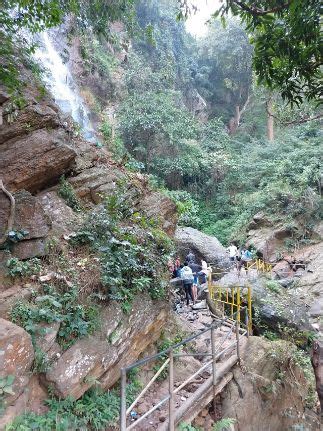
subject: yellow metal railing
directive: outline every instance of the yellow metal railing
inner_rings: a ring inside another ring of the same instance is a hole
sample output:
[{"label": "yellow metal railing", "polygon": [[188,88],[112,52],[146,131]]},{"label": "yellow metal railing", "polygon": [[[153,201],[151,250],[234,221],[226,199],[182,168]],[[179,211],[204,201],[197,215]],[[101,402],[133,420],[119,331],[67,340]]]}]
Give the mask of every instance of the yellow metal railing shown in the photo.
[{"label": "yellow metal railing", "polygon": [[256,260],[248,262],[247,263],[247,269],[255,268],[257,271],[262,272],[271,272],[272,270],[272,264],[269,263],[264,261],[261,259],[256,259]]},{"label": "yellow metal railing", "polygon": [[225,287],[218,284],[212,282],[212,276],[213,275],[209,274],[208,281],[208,288],[211,300],[212,300],[216,303],[222,307],[222,313],[224,316],[224,309],[226,304],[230,310],[230,316],[232,319],[235,314],[235,319],[240,323],[241,319],[241,315],[240,311],[243,306],[246,310],[246,324],[249,334],[252,330],[252,290],[250,285],[243,286],[237,285],[233,285],[229,287]]}]

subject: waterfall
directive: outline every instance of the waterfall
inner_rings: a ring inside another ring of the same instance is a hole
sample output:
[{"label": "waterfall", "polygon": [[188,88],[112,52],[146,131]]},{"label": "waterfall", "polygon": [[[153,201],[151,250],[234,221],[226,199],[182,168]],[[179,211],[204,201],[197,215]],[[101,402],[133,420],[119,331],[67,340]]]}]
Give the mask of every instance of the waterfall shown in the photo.
[{"label": "waterfall", "polygon": [[48,33],[44,32],[39,34],[39,46],[35,53],[35,58],[45,70],[43,79],[47,88],[51,93],[57,104],[64,113],[71,115],[74,121],[80,125],[82,136],[89,141],[96,142],[94,129],[89,118],[88,112],[84,102],[79,94],[77,86],[68,68],[55,48],[49,37]]}]

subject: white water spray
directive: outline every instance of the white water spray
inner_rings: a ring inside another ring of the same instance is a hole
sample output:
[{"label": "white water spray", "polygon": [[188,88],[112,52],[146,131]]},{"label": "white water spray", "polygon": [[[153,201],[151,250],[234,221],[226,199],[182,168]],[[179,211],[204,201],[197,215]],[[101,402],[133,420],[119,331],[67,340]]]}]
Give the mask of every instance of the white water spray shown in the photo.
[{"label": "white water spray", "polygon": [[41,65],[45,68],[44,81],[46,86],[53,96],[56,102],[63,112],[72,116],[73,120],[80,125],[82,135],[89,141],[95,142],[95,133],[89,118],[87,109],[78,91],[77,86],[68,68],[63,62],[59,54],[54,47],[48,35],[45,31],[44,33],[39,34],[40,41],[40,45],[35,53],[35,57]]}]

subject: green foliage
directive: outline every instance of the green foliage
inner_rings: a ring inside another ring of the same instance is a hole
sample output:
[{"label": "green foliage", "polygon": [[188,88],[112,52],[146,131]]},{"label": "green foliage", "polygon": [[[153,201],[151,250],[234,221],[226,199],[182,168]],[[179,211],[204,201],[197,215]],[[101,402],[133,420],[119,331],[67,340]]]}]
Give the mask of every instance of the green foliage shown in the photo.
[{"label": "green foliage", "polygon": [[11,277],[24,277],[36,274],[40,272],[42,267],[41,268],[41,263],[40,259],[36,258],[33,258],[29,260],[24,261],[19,259],[15,257],[8,259],[7,263],[8,273]]},{"label": "green foliage", "polygon": [[0,398],[6,395],[6,394],[10,395],[14,395],[14,393],[12,387],[15,377],[14,375],[8,375],[8,376],[0,378]]},{"label": "green foliage", "polygon": [[209,102],[211,109],[211,116],[222,117],[227,123],[234,115],[236,106],[242,108],[247,100],[251,90],[252,82],[252,56],[253,50],[246,33],[239,22],[234,19],[230,19],[227,26],[223,27],[219,21],[215,21],[209,29],[206,38],[201,38],[198,42],[198,67],[194,74],[194,81],[201,95]]},{"label": "green foliage", "polygon": [[95,36],[95,35],[88,31],[88,28],[87,31],[82,33],[81,39],[81,43],[80,52],[82,57],[85,70],[89,73],[93,74],[97,71],[102,78],[109,79],[111,73],[116,68],[117,63],[115,58],[109,50],[103,48],[103,46]]},{"label": "green foliage", "polygon": [[49,360],[47,354],[40,348],[34,343],[34,351],[35,353],[33,367],[33,372],[36,373],[46,373],[50,368]]},{"label": "green foliage", "polygon": [[229,14],[239,17],[246,27],[251,36],[251,42],[254,47],[254,54],[253,67],[261,83],[265,84],[270,88],[275,88],[279,90],[284,98],[293,103],[300,103],[305,98],[319,101],[322,88],[322,76],[320,70],[322,55],[320,47],[320,4],[318,0],[283,2],[279,0],[272,1],[262,0],[255,4],[253,0],[239,1],[225,0],[214,15],[223,17]]},{"label": "green foliage", "polygon": [[108,121],[109,120],[105,120],[101,125],[100,130],[103,136],[104,140],[107,144],[109,144],[112,136],[112,127]]},{"label": "green foliage", "polygon": [[231,239],[245,241],[246,228],[251,221],[254,214],[261,212],[274,223],[282,222],[290,229],[293,244],[306,240],[311,235],[311,229],[320,216],[320,202],[317,189],[320,167],[319,161],[321,157],[319,130],[313,125],[305,125],[289,130],[283,130],[278,136],[276,141],[269,144],[263,140],[255,140],[244,142],[233,140],[231,144],[231,153],[224,178],[218,183],[217,194],[208,201],[200,204],[200,216],[204,229],[207,233],[215,235],[223,242],[227,242]]},{"label": "green foliage", "polygon": [[29,232],[25,230],[13,230],[8,232],[8,242],[12,243],[16,243],[22,240],[27,236],[28,236]]},{"label": "green foliage", "polygon": [[215,423],[212,430],[215,431],[226,431],[227,429],[231,429],[231,425],[233,425],[236,423],[236,419],[232,418],[223,418]]},{"label": "green foliage", "polygon": [[[88,429],[95,430],[104,430],[108,427],[117,425],[120,407],[120,399],[119,395],[120,391],[118,388],[103,392],[96,388],[86,392],[80,399],[76,400],[69,398],[64,400],[50,399],[45,402],[49,410],[42,415],[31,413],[26,413],[14,419],[12,423],[7,426],[6,431],[25,431],[29,430],[42,431],[76,431]],[[139,389],[138,382],[135,381],[127,386],[127,401],[128,405],[134,400]]]},{"label": "green foliage", "polygon": [[7,376],[0,378],[0,417],[1,417],[5,409],[5,397],[8,395],[14,395],[13,389],[12,386],[16,377],[13,375],[7,375]]},{"label": "green foliage", "polygon": [[165,191],[166,195],[172,199],[175,202],[179,216],[178,224],[184,226],[190,226],[196,228],[201,227],[201,220],[199,217],[199,209],[198,202],[194,199],[192,197],[189,193],[183,190],[184,191]]},{"label": "green foliage", "polygon": [[180,423],[179,426],[179,430],[182,431],[198,431],[201,429],[195,427],[190,424],[182,423]]},{"label": "green foliage", "polygon": [[59,184],[58,193],[61,198],[65,200],[66,204],[70,207],[75,211],[78,212],[82,210],[82,207],[80,202],[78,198],[72,185],[66,180],[64,176],[63,175],[60,179]]},{"label": "green foliage", "polygon": [[[123,309],[127,313],[131,308],[131,302],[137,293],[147,291],[153,299],[163,298],[165,294],[165,289],[167,282],[165,278],[165,267],[169,254],[172,249],[172,243],[168,236],[161,231],[155,224],[138,213],[133,213],[125,198],[122,186],[120,186],[117,193],[106,198],[103,206],[91,214],[81,230],[76,235],[72,241],[74,245],[88,244],[100,255],[101,277],[103,291],[97,292],[97,296],[101,299],[111,299],[121,301]],[[133,221],[131,226],[125,226],[122,222],[126,219]]]},{"label": "green foliage", "polygon": [[275,293],[280,294],[281,292],[281,287],[277,281],[273,280],[267,280],[265,284],[265,287],[271,291]]},{"label": "green foliage", "polygon": [[66,348],[73,344],[77,339],[91,334],[97,326],[98,322],[98,308],[92,304],[83,304],[78,302],[78,291],[75,287],[66,292],[59,290],[51,285],[44,285],[42,293],[28,301],[18,301],[11,310],[11,317],[12,321],[22,327],[33,336],[39,333],[38,323],[45,322],[49,323],[60,322],[60,328],[58,334],[58,340],[61,345]]}]

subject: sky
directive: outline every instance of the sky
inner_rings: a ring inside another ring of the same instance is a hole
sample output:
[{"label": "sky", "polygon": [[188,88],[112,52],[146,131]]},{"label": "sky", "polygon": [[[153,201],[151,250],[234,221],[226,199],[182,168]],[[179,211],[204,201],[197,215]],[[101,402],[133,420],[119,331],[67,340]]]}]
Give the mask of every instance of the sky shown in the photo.
[{"label": "sky", "polygon": [[191,0],[191,4],[197,5],[198,11],[194,14],[193,14],[187,19],[186,24],[186,28],[193,36],[198,37],[202,37],[206,34],[207,30],[207,25],[205,24],[215,10],[219,8],[220,4],[220,0]]}]

